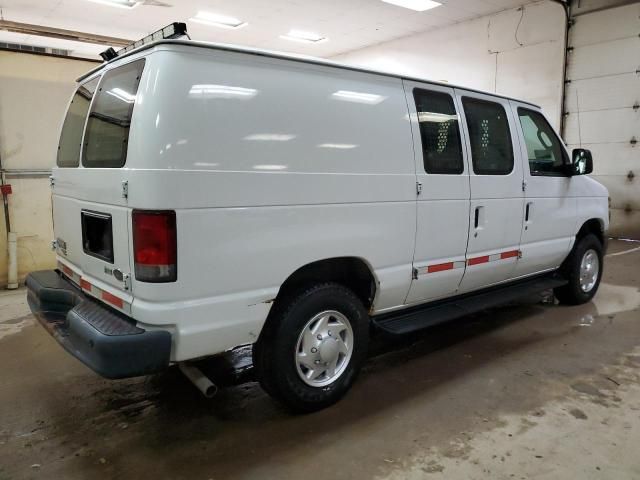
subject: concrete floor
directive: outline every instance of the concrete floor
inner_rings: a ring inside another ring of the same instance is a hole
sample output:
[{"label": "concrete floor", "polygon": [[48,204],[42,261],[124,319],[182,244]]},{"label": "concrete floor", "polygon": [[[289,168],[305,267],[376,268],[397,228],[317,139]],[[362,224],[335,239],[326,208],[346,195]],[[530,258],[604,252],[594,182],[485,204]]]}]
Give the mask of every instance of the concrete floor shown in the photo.
[{"label": "concrete floor", "polygon": [[[308,416],[291,416],[251,382],[226,388],[212,400],[206,400],[174,369],[153,377],[120,381],[104,381],[64,352],[28,314],[22,291],[0,295],[0,480],[17,479],[155,478],[162,479],[374,478],[477,479],[573,478],[588,479],[640,479],[640,289],[640,244],[616,241],[611,244],[601,288],[593,303],[577,307],[561,307],[536,298],[480,314],[403,339],[375,338],[370,361],[350,394],[335,407]],[[250,376],[250,370],[243,369],[240,376]],[[234,361],[242,366],[241,353]]]}]

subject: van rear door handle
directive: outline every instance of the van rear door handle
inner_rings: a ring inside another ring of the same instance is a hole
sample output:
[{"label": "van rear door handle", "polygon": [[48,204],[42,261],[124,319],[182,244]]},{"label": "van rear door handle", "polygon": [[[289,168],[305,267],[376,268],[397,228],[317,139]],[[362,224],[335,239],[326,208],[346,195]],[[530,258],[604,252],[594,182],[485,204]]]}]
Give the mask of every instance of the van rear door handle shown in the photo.
[{"label": "van rear door handle", "polygon": [[526,205],[525,216],[525,222],[528,222],[530,218],[530,217],[532,202],[528,202]]},{"label": "van rear door handle", "polygon": [[480,207],[476,207],[475,209],[475,213],[474,228],[478,229],[479,223]]}]

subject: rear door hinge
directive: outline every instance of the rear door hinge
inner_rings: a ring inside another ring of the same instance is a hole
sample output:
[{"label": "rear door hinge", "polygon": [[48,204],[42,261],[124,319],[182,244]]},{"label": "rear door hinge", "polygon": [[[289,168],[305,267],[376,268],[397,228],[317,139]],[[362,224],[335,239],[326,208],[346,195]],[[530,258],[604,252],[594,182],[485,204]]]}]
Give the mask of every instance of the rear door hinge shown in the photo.
[{"label": "rear door hinge", "polygon": [[422,190],[422,186],[423,186],[421,182],[416,182],[416,194],[419,195],[421,194]]},{"label": "rear door hinge", "polygon": [[53,188],[55,185],[55,178],[53,176],[49,176],[50,187]]},{"label": "rear door hinge", "polygon": [[122,181],[122,198],[127,199],[128,199],[129,190],[128,185],[128,181]]},{"label": "rear door hinge", "polygon": [[526,180],[523,180],[522,183],[522,191],[525,192],[526,190],[527,184]]},{"label": "rear door hinge", "polygon": [[131,284],[130,275],[128,274],[124,274],[123,277],[123,285],[125,290],[128,291],[131,289]]}]

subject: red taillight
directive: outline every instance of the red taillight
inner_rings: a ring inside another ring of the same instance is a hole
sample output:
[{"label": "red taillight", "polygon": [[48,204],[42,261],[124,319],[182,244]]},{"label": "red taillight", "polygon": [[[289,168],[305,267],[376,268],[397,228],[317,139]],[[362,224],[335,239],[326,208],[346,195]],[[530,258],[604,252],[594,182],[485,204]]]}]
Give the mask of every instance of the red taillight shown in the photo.
[{"label": "red taillight", "polygon": [[174,211],[156,211],[134,210],[132,214],[135,276],[138,281],[159,283],[176,281],[177,275],[177,252],[176,229],[176,216]]}]

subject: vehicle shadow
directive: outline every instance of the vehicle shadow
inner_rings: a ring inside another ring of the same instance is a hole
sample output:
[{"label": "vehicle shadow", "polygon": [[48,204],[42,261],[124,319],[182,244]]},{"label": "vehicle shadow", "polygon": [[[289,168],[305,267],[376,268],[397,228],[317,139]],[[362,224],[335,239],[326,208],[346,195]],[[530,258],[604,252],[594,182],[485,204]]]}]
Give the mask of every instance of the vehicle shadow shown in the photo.
[{"label": "vehicle shadow", "polygon": [[[244,349],[225,359],[218,359],[202,367],[219,376],[217,381],[231,385],[221,389],[216,397],[207,400],[175,367],[142,381],[107,382],[102,390],[96,391],[92,401],[108,433],[107,438],[96,440],[97,446],[109,459],[108,471],[113,475],[155,475],[161,478],[194,478],[216,472],[215,478],[236,478],[282,461],[285,466],[297,455],[302,456],[329,443],[367,431],[370,422],[402,411],[403,406],[419,402],[422,410],[429,411],[433,395],[449,382],[455,382],[500,359],[567,333],[575,322],[575,313],[562,319],[563,308],[542,303],[539,295],[520,302],[472,315],[416,333],[399,337],[377,333],[372,336],[369,359],[353,389],[335,406],[310,415],[293,415],[263,392],[252,378],[249,349]],[[95,459],[79,457],[76,461],[85,464],[95,465]],[[68,429],[85,429],[79,422],[67,424]],[[126,430],[117,430],[121,422],[128,426]],[[585,313],[593,311],[593,306],[584,306]],[[541,321],[550,328],[538,328]]]}]

